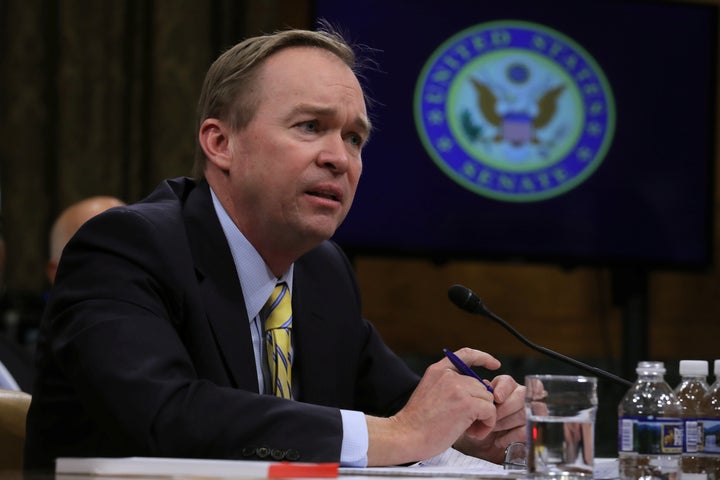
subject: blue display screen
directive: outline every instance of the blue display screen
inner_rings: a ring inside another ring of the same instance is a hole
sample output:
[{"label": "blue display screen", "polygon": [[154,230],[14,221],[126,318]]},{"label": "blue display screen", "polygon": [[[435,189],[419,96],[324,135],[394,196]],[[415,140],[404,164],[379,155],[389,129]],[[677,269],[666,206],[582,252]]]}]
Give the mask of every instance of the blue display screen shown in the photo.
[{"label": "blue display screen", "polygon": [[363,153],[363,171],[354,205],[334,238],[350,254],[365,253],[420,256],[435,260],[474,259],[538,261],[569,265],[633,265],[662,268],[702,268],[712,264],[714,164],[717,135],[718,6],[685,2],[606,0],[561,1],[393,0],[356,3],[315,0],[313,15],[337,26],[352,42],[369,47],[366,52],[378,66],[363,70],[374,132]]}]

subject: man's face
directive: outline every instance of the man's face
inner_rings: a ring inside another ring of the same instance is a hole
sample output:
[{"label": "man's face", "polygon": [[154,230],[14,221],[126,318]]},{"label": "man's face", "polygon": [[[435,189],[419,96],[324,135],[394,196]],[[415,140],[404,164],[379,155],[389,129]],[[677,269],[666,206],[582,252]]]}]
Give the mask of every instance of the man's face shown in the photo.
[{"label": "man's face", "polygon": [[251,122],[240,131],[230,135],[231,163],[229,173],[232,190],[231,194],[235,220],[245,235],[253,244],[276,250],[310,249],[333,234],[345,217],[352,203],[362,168],[361,149],[369,133],[369,127],[363,93],[354,73],[339,59],[325,50],[308,47],[292,47],[278,52],[269,57],[259,69],[254,86],[258,107]]}]

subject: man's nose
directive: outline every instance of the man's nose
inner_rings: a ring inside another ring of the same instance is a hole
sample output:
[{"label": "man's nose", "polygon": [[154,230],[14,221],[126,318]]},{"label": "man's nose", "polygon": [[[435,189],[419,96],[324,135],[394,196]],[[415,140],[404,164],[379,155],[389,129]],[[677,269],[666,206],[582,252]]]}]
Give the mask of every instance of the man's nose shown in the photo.
[{"label": "man's nose", "polygon": [[324,142],[321,150],[318,156],[318,164],[324,168],[329,168],[336,171],[343,172],[348,169],[349,157],[347,149],[348,147],[344,139],[339,135],[333,135],[327,137]]}]

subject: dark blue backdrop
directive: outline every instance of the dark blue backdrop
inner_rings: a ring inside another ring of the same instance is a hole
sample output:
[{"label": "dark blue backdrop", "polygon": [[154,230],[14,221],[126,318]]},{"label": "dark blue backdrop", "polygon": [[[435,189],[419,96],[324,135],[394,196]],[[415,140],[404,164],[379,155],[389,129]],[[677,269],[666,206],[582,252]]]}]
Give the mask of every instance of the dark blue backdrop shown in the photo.
[{"label": "dark blue backdrop", "polygon": [[[365,72],[367,92],[378,102],[371,110],[375,131],[363,154],[364,168],[353,210],[334,237],[347,251],[421,255],[436,259],[471,258],[537,260],[568,264],[626,264],[659,267],[698,267],[711,262],[713,155],[715,142],[717,6],[653,1],[605,0],[562,1],[394,0],[354,2],[316,0],[314,14],[340,27],[352,41],[377,49],[372,55],[380,67]],[[414,124],[413,97],[417,77],[430,55],[449,37],[475,24],[501,19],[524,20],[543,24],[572,38],[594,57],[611,83],[616,105],[616,128],[613,144],[598,170],[580,186],[558,197],[531,203],[510,203],[489,199],[463,189],[444,174],[424,151]]]}]

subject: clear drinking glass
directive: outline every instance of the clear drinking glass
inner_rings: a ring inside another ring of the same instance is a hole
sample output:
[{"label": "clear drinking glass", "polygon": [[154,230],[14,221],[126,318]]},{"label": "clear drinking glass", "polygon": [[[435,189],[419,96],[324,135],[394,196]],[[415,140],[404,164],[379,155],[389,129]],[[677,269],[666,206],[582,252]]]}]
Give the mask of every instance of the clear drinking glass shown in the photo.
[{"label": "clear drinking glass", "polygon": [[525,405],[527,420],[527,461],[528,475],[534,478],[592,478],[594,459],[594,430],[597,408],[597,381],[596,377],[557,375],[529,375],[525,377],[526,393]]}]

